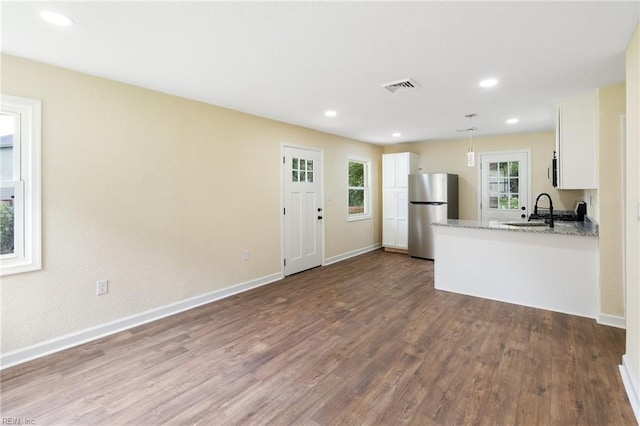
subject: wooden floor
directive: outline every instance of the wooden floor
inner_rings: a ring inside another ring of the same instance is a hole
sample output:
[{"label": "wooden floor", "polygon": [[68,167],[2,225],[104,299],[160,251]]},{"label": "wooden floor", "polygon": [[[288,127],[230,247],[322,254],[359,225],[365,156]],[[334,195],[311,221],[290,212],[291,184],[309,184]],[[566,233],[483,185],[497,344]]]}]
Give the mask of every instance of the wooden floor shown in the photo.
[{"label": "wooden floor", "polygon": [[221,425],[233,424],[318,425],[358,424],[379,425],[413,424],[420,425],[636,425],[618,370],[625,344],[624,330],[597,325],[593,320],[438,291],[433,289],[433,262],[378,251],[290,277],[282,281],[1,372],[1,415],[33,420],[38,424],[188,424]]}]

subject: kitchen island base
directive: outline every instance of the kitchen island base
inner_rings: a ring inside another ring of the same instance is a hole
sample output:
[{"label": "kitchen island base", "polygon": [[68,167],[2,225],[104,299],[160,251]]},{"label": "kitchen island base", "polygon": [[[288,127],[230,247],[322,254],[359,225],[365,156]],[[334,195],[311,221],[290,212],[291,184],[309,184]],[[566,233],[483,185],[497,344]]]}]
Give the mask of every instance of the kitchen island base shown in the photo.
[{"label": "kitchen island base", "polygon": [[599,312],[598,291],[598,238],[590,237],[528,232],[508,232],[497,230],[435,226],[435,289],[442,290],[591,318],[597,318]]}]

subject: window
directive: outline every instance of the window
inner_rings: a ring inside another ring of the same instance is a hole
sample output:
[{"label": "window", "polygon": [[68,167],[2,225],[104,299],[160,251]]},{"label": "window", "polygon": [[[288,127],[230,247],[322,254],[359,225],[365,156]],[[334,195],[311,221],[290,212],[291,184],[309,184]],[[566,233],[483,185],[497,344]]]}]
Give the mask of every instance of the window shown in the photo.
[{"label": "window", "polygon": [[349,220],[367,219],[371,217],[370,211],[369,180],[370,161],[366,160],[349,159],[348,180],[348,200],[349,204],[348,211],[348,216]]},{"label": "window", "polygon": [[296,183],[303,182],[314,183],[314,167],[313,160],[308,159],[296,158],[292,158],[292,182]]},{"label": "window", "polygon": [[0,254],[1,276],[41,269],[40,216],[40,196],[41,174],[40,154],[41,126],[40,122],[41,112],[41,101],[5,95],[0,96],[0,179]]},{"label": "window", "polygon": [[516,210],[520,210],[519,191],[519,161],[508,161],[503,162],[489,162],[489,209]]}]

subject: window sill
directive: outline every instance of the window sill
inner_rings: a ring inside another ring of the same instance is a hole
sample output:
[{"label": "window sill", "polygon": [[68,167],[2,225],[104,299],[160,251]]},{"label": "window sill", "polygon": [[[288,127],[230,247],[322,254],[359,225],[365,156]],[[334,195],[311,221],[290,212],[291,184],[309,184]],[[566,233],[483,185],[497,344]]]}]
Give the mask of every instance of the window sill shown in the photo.
[{"label": "window sill", "polygon": [[2,266],[0,269],[0,276],[4,277],[5,276],[28,272],[37,271],[42,269],[41,265],[36,262],[25,261],[19,262],[13,262],[2,260]]},{"label": "window sill", "polygon": [[352,222],[366,220],[372,219],[372,215],[370,214],[364,214],[360,215],[352,215],[348,216],[347,220],[348,222]]}]

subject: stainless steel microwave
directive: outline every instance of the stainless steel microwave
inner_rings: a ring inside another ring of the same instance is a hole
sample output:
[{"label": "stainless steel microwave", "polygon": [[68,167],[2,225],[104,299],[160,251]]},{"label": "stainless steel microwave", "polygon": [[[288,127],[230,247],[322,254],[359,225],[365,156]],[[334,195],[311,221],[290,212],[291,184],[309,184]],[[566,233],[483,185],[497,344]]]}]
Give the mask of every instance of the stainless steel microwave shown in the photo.
[{"label": "stainless steel microwave", "polygon": [[557,187],[558,185],[558,161],[556,153],[554,150],[551,168],[551,176],[553,187]]}]

